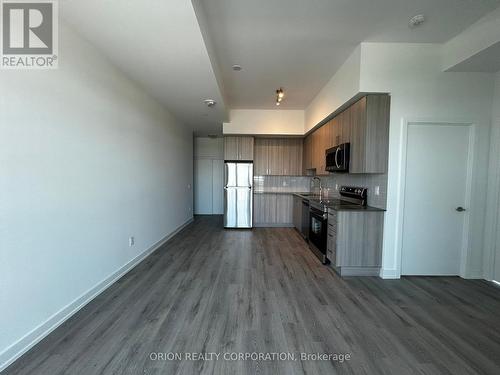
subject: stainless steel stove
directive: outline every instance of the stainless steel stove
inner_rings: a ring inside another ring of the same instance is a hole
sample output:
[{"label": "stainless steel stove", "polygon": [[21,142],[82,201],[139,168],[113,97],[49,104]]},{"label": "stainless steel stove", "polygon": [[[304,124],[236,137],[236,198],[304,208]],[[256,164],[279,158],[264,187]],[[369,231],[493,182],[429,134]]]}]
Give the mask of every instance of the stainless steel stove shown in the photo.
[{"label": "stainless steel stove", "polygon": [[328,212],[328,209],[339,209],[354,208],[367,205],[367,189],[362,187],[356,187],[342,186],[339,192],[342,199],[321,199],[309,199],[310,208],[309,215],[309,241],[310,247],[313,252],[320,260],[324,264],[328,264],[327,253]]}]

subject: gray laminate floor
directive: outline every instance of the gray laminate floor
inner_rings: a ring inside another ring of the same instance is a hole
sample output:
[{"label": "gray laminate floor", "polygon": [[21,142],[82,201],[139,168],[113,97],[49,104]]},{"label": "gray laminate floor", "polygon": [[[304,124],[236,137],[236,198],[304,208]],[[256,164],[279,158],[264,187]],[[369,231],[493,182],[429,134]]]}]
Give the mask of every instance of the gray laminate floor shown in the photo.
[{"label": "gray laminate floor", "polygon": [[[297,233],[291,229],[255,229],[251,231],[223,231],[221,217],[198,217],[194,223],[96,299],[5,371],[9,374],[293,374],[500,374],[500,289],[481,281],[468,281],[457,278],[410,277],[399,280],[383,280],[376,278],[341,279],[315,259]],[[291,353],[286,360],[224,360],[222,356],[252,353]],[[194,353],[220,353],[219,360],[160,360],[174,353]],[[300,353],[321,353],[350,354],[350,360],[299,360]]]}]

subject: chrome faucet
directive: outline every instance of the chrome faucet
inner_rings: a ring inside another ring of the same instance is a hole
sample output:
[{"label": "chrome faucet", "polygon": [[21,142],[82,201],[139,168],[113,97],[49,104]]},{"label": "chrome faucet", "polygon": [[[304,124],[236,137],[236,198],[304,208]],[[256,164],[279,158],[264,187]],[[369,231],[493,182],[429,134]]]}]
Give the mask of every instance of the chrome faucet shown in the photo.
[{"label": "chrome faucet", "polygon": [[317,180],[319,183],[319,197],[321,201],[322,199],[322,188],[321,179],[319,177],[315,176],[312,180]]}]

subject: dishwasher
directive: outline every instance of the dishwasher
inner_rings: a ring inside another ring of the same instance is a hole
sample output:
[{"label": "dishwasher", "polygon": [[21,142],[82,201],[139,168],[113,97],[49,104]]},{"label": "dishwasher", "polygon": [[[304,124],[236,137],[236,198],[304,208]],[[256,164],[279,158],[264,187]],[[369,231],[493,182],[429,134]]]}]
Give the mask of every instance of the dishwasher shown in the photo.
[{"label": "dishwasher", "polygon": [[309,224],[310,220],[309,209],[309,201],[303,198],[302,203],[302,209],[301,216],[302,214],[301,227],[301,233],[304,239],[307,240],[309,236]]}]

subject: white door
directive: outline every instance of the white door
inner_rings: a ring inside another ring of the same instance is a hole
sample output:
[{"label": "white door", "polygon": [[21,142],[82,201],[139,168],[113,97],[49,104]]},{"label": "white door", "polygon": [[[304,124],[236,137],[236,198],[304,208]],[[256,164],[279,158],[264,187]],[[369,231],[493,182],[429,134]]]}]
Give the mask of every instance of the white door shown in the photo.
[{"label": "white door", "polygon": [[500,283],[500,205],[499,203],[497,214],[497,228],[495,242],[496,245],[494,259],[494,271],[493,280],[499,283]]},{"label": "white door", "polygon": [[470,208],[465,206],[467,200],[468,160],[471,127],[466,125],[420,124],[408,124],[408,136],[402,247],[402,275],[459,275],[464,242],[465,220],[468,211],[457,211],[457,207]]},{"label": "white door", "polygon": [[494,279],[496,281],[500,283],[500,249],[497,244],[495,259]]},{"label": "white door", "polygon": [[194,213],[200,215],[211,215],[213,208],[212,203],[213,199],[212,194],[213,194],[212,159],[195,159],[194,189],[195,193]]}]

